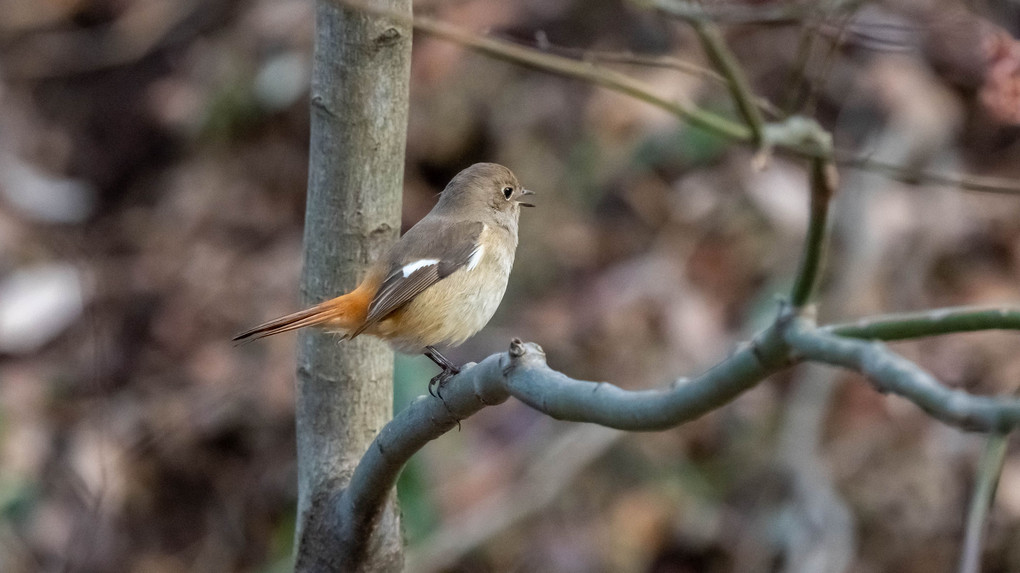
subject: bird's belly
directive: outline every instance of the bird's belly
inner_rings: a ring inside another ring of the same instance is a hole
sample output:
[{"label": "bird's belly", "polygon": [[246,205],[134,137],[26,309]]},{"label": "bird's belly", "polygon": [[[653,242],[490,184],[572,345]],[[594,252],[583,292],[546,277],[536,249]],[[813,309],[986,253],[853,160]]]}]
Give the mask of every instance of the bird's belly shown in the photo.
[{"label": "bird's belly", "polygon": [[380,324],[380,330],[391,330],[390,342],[396,349],[407,352],[420,352],[425,345],[459,345],[484,327],[492,317],[499,305],[505,292],[513,260],[512,257],[486,257],[475,269],[462,268],[424,291],[406,306],[384,322],[390,324]]}]

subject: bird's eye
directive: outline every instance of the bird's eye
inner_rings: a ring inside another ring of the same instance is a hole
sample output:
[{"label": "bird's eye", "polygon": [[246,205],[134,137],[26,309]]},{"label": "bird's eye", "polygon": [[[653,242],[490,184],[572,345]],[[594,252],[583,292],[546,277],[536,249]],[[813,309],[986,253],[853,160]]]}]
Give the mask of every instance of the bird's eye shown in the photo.
[{"label": "bird's eye", "polygon": [[510,199],[511,196],[513,192],[513,187],[509,186],[507,186],[502,189],[502,191],[506,199]]}]

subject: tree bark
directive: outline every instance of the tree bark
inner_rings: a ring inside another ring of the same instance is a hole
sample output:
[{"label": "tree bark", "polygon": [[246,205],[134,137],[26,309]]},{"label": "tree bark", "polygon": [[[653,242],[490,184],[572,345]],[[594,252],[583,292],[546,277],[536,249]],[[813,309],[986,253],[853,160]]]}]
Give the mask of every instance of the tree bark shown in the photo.
[{"label": "tree bark", "polygon": [[[370,262],[379,258],[398,236],[408,107],[411,37],[409,26],[353,10],[328,0],[317,0],[315,49],[312,75],[310,160],[304,243],[305,264],[301,293],[306,303],[316,303],[354,289]],[[403,561],[399,516],[394,494],[371,523],[373,530],[366,545],[354,548],[337,542],[343,519],[335,510],[335,502],[349,481],[357,463],[377,433],[392,416],[392,352],[380,341],[367,336],[339,344],[335,335],[306,330],[299,337],[296,410],[298,483],[298,511],[295,570],[302,571],[400,571]],[[381,9],[411,16],[411,0],[377,0],[374,4]]]}]

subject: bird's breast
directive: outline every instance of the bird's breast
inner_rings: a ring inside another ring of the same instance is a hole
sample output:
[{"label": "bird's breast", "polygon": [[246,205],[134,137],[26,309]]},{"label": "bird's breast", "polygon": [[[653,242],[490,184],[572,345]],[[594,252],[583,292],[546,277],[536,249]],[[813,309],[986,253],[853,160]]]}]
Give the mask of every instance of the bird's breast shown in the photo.
[{"label": "bird's breast", "polygon": [[485,240],[483,235],[482,248],[466,265],[427,289],[381,324],[379,329],[399,351],[418,352],[426,345],[458,345],[483,328],[492,317],[503,298],[514,259],[514,249],[508,248],[509,244]]}]

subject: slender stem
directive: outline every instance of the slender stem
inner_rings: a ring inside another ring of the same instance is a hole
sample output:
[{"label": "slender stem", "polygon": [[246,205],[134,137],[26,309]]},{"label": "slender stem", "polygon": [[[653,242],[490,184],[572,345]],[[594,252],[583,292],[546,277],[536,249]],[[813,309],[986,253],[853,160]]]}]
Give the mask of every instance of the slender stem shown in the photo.
[{"label": "slender stem", "polygon": [[720,83],[726,83],[726,78],[717,72],[707,67],[671,56],[642,54],[625,51],[611,51],[584,49],[551,44],[545,36],[539,36],[536,48],[542,52],[555,54],[586,62],[630,65],[672,69],[686,74]]},{"label": "slender stem", "polygon": [[387,18],[402,24],[411,25],[417,30],[448,40],[491,57],[543,71],[587,81],[630,96],[665,110],[697,127],[732,140],[747,141],[751,139],[752,133],[743,125],[698,107],[690,102],[662,97],[654,93],[654,89],[646,83],[611,69],[598,65],[548,53],[529,47],[486,36],[481,36],[461,28],[431,18],[420,16],[410,17],[351,0],[336,0],[346,5],[368,13]]},{"label": "slender stem", "polygon": [[[616,64],[671,69],[689,75],[725,85],[729,82],[726,77],[709,68],[671,56],[640,54],[627,51],[605,51],[574,48],[550,44],[547,39],[541,39],[536,47],[542,52],[555,54],[577,59],[584,62],[592,62],[604,64]],[[774,117],[781,116],[783,111],[766,98],[752,94],[753,105],[757,106],[761,111]]]},{"label": "slender stem", "polygon": [[[499,59],[572,78],[588,81],[631,96],[664,110],[718,135],[737,141],[751,141],[752,133],[745,126],[699,108],[655,95],[652,87],[643,82],[593,64],[542,52],[536,49],[482,36],[436,20],[418,16],[413,19],[414,28]],[[1002,178],[956,174],[941,174],[917,170],[854,155],[851,151],[837,150],[838,165],[877,172],[892,179],[914,184],[923,183],[952,186],[967,190],[1011,194],[1020,194],[1020,182]],[[805,143],[802,132],[785,130],[783,124],[770,123],[765,126],[769,132],[766,139],[778,148],[803,157],[827,157],[831,152],[830,145],[819,145],[813,141]],[[413,23],[411,18],[353,1],[338,0],[349,6],[402,23]]]},{"label": "slender stem", "polygon": [[816,35],[816,26],[812,23],[806,22],[801,30],[793,65],[786,82],[786,95],[784,99],[783,108],[787,114],[793,114],[801,97],[801,86],[808,72]]},{"label": "slender stem", "polygon": [[839,48],[843,42],[847,27],[853,17],[854,9],[843,15],[823,59],[817,67],[817,73],[813,79],[808,82],[808,92],[801,108],[803,113],[814,114],[818,97],[827,75],[831,69],[839,52]]},{"label": "slender stem", "polygon": [[812,162],[811,173],[811,193],[808,231],[805,238],[802,258],[791,295],[791,302],[796,309],[802,307],[810,301],[816,290],[824,260],[828,236],[828,222],[829,206],[837,186],[834,165],[824,160],[815,158]]},{"label": "slender stem", "polygon": [[764,120],[756,103],[756,97],[742,66],[727,46],[717,26],[710,21],[695,19],[690,23],[698,35],[707,56],[714,66],[726,79],[732,97],[740,114],[751,131],[751,139],[755,146],[762,148],[767,144],[764,138]]},{"label": "slender stem", "polygon": [[818,329],[824,332],[850,338],[892,341],[955,333],[988,330],[1020,330],[1020,308],[998,307],[994,308],[958,307],[931,310],[913,313],[892,314],[867,318],[851,323],[829,325]]},{"label": "slender stem", "polygon": [[836,160],[839,165],[851,168],[872,171],[894,180],[914,185],[921,184],[943,185],[973,191],[1007,194],[1015,195],[1020,193],[1020,181],[1013,179],[948,173],[944,174],[910,168],[856,155],[853,152],[838,150]]},{"label": "slender stem", "polygon": [[978,467],[976,483],[968,511],[964,541],[959,569],[959,573],[979,573],[983,546],[984,534],[988,513],[993,503],[999,479],[1004,463],[1008,447],[1008,435],[994,433],[988,437],[983,455]]},{"label": "slender stem", "polygon": [[666,110],[695,126],[730,139],[747,141],[751,138],[751,132],[742,125],[700,108],[689,102],[657,96],[650,85],[616,71],[588,62],[583,62],[543,52],[524,46],[489,37],[482,37],[454,26],[429,18],[419,16],[413,19],[414,28],[457,43],[492,57],[544,71],[585,80],[628,95]]},{"label": "slender stem", "polygon": [[639,4],[650,6],[664,13],[681,19],[748,24],[798,24],[809,14],[809,8],[804,3],[780,2],[754,6],[738,3],[718,3],[677,0],[634,0]]}]

